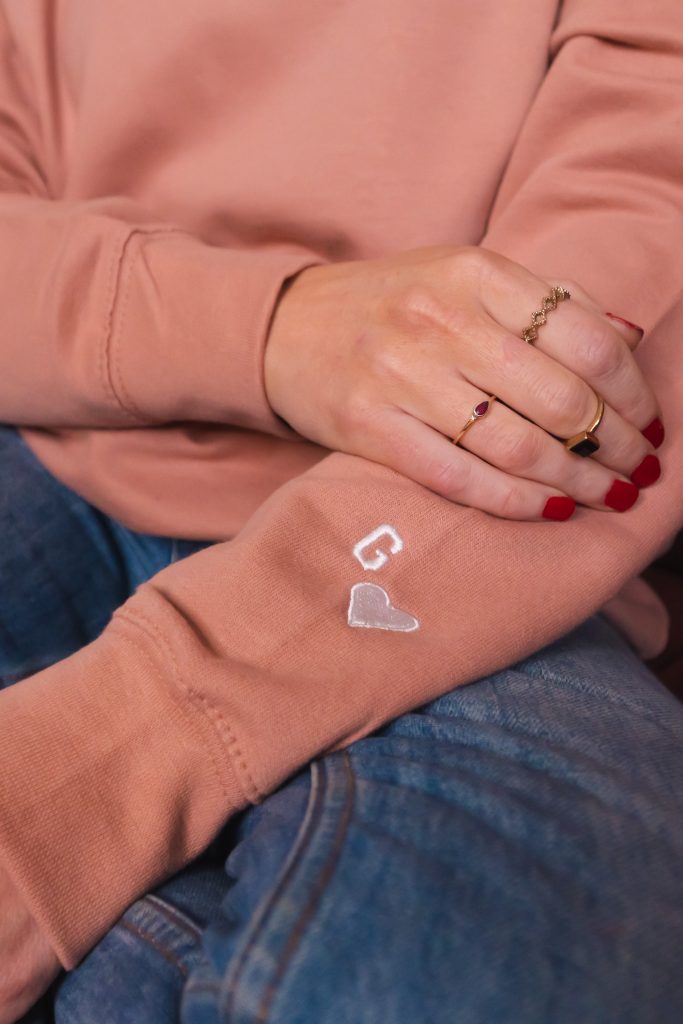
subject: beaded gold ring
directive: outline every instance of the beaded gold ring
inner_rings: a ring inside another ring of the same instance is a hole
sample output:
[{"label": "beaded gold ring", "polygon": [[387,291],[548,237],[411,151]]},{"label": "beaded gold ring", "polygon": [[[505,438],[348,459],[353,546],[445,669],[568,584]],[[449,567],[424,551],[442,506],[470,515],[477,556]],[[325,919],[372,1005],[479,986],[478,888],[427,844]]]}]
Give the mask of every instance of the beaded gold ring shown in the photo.
[{"label": "beaded gold ring", "polygon": [[534,344],[538,337],[538,329],[546,323],[548,313],[556,309],[559,302],[572,298],[570,292],[561,286],[554,286],[551,291],[543,300],[541,308],[535,311],[532,315],[530,323],[521,333],[522,340],[530,344]]}]

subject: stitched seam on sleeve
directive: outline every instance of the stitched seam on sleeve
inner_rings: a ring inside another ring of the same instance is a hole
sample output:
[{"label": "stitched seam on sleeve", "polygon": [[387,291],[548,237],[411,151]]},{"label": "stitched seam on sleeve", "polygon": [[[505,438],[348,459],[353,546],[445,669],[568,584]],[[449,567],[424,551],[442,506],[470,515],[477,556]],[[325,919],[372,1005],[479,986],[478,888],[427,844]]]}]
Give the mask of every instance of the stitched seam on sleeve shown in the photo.
[{"label": "stitched seam on sleeve", "polygon": [[124,415],[135,422],[139,421],[139,416],[130,411],[121,400],[114,385],[111,369],[110,360],[114,314],[117,297],[120,293],[122,267],[128,243],[134,232],[128,231],[125,236],[121,245],[114,248],[108,271],[108,281],[105,308],[106,309],[102,343],[99,350],[99,369],[101,382],[105,393],[109,398]]},{"label": "stitched seam on sleeve", "polygon": [[[146,424],[156,422],[153,418],[144,413],[130,395],[125,385],[122,372],[119,340],[124,334],[130,295],[130,280],[135,262],[139,253],[139,247],[134,251],[130,258],[126,258],[132,241],[137,235],[163,235],[183,232],[183,228],[170,226],[162,228],[154,227],[136,227],[128,231],[110,266],[110,277],[107,301],[107,312],[104,342],[102,348],[102,357],[101,372],[106,391],[110,394],[121,412],[136,423]],[[117,302],[121,302],[120,321],[114,333],[114,320]]]},{"label": "stitched seam on sleeve", "polygon": [[123,620],[143,631],[152,640],[160,654],[166,654],[170,659],[174,676],[179,688],[198,708],[203,717],[209,724],[221,747],[225,750],[234,769],[245,799],[252,803],[259,803],[265,795],[259,788],[248,766],[238,741],[230,725],[219,710],[202,694],[195,690],[186,683],[171,645],[165,636],[153,622],[138,611],[133,615],[118,609],[112,618]]},{"label": "stitched seam on sleeve", "polygon": [[[151,666],[157,676],[159,675],[158,668],[142,645],[124,633],[120,633],[119,638],[122,642],[140,653],[145,661]],[[208,753],[213,766],[215,776],[221,791],[226,801],[230,798],[226,789],[218,763],[212,752]],[[154,637],[150,636],[147,630],[143,628],[143,631],[150,639],[159,653],[163,656],[164,652],[160,650],[157,642]],[[140,627],[134,620],[125,615],[117,616],[130,624]],[[184,711],[181,702],[176,700],[176,705]]]}]

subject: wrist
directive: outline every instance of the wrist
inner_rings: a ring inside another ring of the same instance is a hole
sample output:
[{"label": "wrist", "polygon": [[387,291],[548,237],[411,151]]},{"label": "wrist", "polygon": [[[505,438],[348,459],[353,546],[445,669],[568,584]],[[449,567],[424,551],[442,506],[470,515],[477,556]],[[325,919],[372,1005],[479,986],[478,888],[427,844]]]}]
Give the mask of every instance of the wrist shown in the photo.
[{"label": "wrist", "polygon": [[302,286],[302,280],[312,271],[319,269],[315,265],[303,268],[284,280],[275,304],[266,338],[264,353],[264,386],[267,400],[274,414],[280,418],[290,429],[294,429],[287,420],[283,411],[285,404],[283,397],[287,390],[286,377],[286,367],[291,364],[296,330],[297,310],[299,306],[299,296]]}]

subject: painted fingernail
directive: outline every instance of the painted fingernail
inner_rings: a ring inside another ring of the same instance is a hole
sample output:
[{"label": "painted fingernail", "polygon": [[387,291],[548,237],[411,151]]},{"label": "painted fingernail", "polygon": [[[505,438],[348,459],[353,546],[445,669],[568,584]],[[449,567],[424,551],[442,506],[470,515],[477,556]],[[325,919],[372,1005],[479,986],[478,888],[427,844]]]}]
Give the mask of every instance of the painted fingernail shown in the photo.
[{"label": "painted fingernail", "polygon": [[552,496],[546,503],[542,514],[544,518],[559,521],[567,520],[574,513],[576,506],[576,502],[572,499],[568,497],[558,496]]},{"label": "painted fingernail", "polygon": [[639,488],[633,483],[619,480],[615,480],[606,495],[604,501],[606,505],[615,510],[622,512],[632,507],[639,495]]},{"label": "painted fingernail", "polygon": [[649,486],[659,479],[661,472],[661,467],[658,458],[654,455],[647,455],[634,471],[630,475],[630,479],[637,487],[642,488]]},{"label": "painted fingernail", "polygon": [[640,332],[641,338],[644,334],[644,329],[624,318],[615,314],[607,312],[609,313],[604,314],[609,318],[622,324],[629,328],[634,330]]},{"label": "painted fingernail", "polygon": [[650,424],[641,431],[643,435],[655,448],[659,448],[663,442],[665,436],[665,432],[663,424],[659,418],[655,418]]}]

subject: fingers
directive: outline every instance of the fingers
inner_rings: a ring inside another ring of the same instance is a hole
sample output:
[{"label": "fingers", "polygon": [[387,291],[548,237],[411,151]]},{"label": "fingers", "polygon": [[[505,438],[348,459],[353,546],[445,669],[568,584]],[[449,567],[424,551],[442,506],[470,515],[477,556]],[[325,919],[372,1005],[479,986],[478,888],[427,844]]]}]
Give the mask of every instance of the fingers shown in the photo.
[{"label": "fingers", "polygon": [[565,520],[574,513],[576,502],[556,488],[510,475],[487,463],[462,447],[454,445],[443,435],[409,414],[398,409],[386,409],[372,457],[451,501],[483,510],[499,517],[517,520]]},{"label": "fingers", "polygon": [[[576,281],[566,279],[559,275],[540,278],[519,264],[487,250],[487,254],[492,258],[489,265],[489,273],[483,277],[484,289],[489,295],[481,294],[485,306],[494,316],[493,307],[500,305],[500,310],[508,309],[512,314],[512,320],[506,325],[512,332],[521,336],[521,332],[530,320],[533,312],[541,307],[542,301],[553,285],[559,285],[569,292],[573,303],[580,306],[614,329],[631,350],[635,349],[643,338],[644,330],[622,315],[608,311]],[[520,291],[532,305],[525,311],[519,309]],[[513,311],[517,305],[517,318]]]},{"label": "fingers", "polygon": [[[569,496],[581,504],[599,509],[623,511],[632,506],[638,498],[638,487],[623,474],[601,465],[593,459],[584,459],[569,452],[561,443],[535,424],[522,417],[499,401],[494,401],[482,418],[475,421],[462,437],[460,446],[510,476],[538,482]],[[488,396],[464,381],[457,381],[452,384],[446,401],[436,402],[428,400],[425,388],[416,388],[407,411],[447,436],[457,435],[473,408]],[[648,448],[646,440],[640,436],[644,452]],[[636,462],[629,469],[635,469]]]},{"label": "fingers", "polygon": [[606,312],[594,298],[588,294],[582,286],[574,281],[569,281],[560,276],[556,278],[552,276],[546,279],[548,290],[554,285],[560,285],[570,293],[572,301],[597,317],[615,330],[631,351],[635,350],[642,339],[644,334],[643,329],[622,316],[610,312]]},{"label": "fingers", "polygon": [[603,317],[599,317],[574,300],[572,292],[572,299],[563,303],[540,331],[535,347],[573,372],[601,394],[609,405],[638,429],[642,429],[660,413],[656,397],[644,378],[623,335]]},{"label": "fingers", "polygon": [[[515,292],[517,310],[527,294],[534,291],[534,302],[539,306],[538,289],[548,287],[521,268],[516,268],[513,276],[515,288],[511,288],[509,274],[506,283],[494,289],[489,303],[503,324],[486,316],[480,325],[478,346],[463,345],[457,354],[458,369],[470,383],[481,390],[496,394],[503,402],[557,438],[567,438],[584,431],[596,413],[596,391],[605,399],[605,413],[599,429],[600,449],[592,458],[617,473],[630,477],[648,455],[652,456],[657,439],[648,427],[659,422],[658,404],[653,392],[644,380],[628,346],[607,320],[572,299],[561,303],[547,315],[547,322],[540,327],[537,341],[530,345],[507,329],[514,314],[509,300]],[[590,298],[584,299],[579,290],[580,300],[594,306]]]},{"label": "fingers", "polygon": [[[460,372],[468,382],[480,390],[495,394],[509,407],[556,438],[569,438],[585,430],[594,418],[597,409],[596,394],[590,384],[548,355],[505,332],[491,322],[486,331],[488,336],[483,343],[488,352],[485,359],[474,357],[471,352],[464,352],[458,359]],[[597,433],[601,446],[593,459],[618,473],[629,475],[653,448],[639,430],[605,402],[605,412]],[[442,382],[445,378],[445,369],[437,375]]]},{"label": "fingers", "polygon": [[[634,359],[632,351],[642,337],[642,330],[624,319],[604,312],[593,298],[576,282],[557,281],[570,291],[572,297],[547,314],[546,323],[539,327],[537,340],[529,347],[546,354],[598,391],[609,405],[640,431],[660,415],[657,400]],[[509,260],[494,261],[494,269],[486,276],[481,296],[484,306],[496,322],[520,340],[522,330],[530,321],[533,311],[539,308],[550,288],[549,284]],[[512,362],[519,357],[519,346],[507,344],[506,353]]]}]

